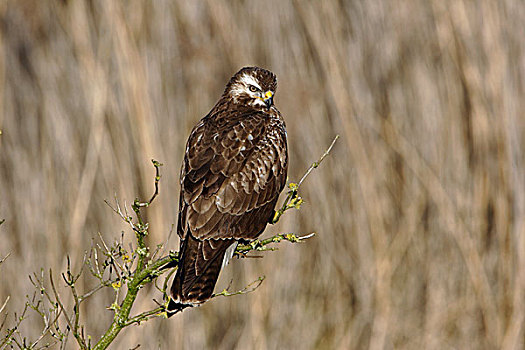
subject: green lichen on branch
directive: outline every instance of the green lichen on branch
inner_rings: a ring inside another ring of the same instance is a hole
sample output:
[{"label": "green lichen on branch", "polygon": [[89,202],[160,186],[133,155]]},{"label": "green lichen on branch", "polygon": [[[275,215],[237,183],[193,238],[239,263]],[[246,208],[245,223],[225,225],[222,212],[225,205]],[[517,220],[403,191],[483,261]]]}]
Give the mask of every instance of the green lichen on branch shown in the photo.
[{"label": "green lichen on branch", "polygon": [[235,256],[242,257],[247,257],[249,252],[256,251],[272,251],[278,249],[269,245],[283,241],[287,241],[293,243],[299,243],[304,241],[315,236],[315,232],[304,236],[297,236],[291,232],[287,234],[277,234],[271,237],[265,239],[259,240],[254,240],[246,244],[242,244],[238,245],[234,253]]}]

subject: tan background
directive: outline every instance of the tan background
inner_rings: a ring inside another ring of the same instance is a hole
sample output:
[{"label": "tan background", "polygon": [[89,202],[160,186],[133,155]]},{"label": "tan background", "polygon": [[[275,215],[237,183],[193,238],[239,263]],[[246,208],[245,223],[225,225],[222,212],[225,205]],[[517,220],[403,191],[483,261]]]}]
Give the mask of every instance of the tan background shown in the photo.
[{"label": "tan background", "polygon": [[[244,65],[259,65],[277,73],[279,84],[275,102],[287,121],[290,153],[290,179],[295,180],[322,152],[337,132],[342,135],[331,156],[305,183],[302,194],[306,202],[300,211],[287,213],[281,225],[267,228],[266,235],[278,232],[318,233],[317,237],[299,246],[285,245],[261,259],[235,260],[222,276],[218,287],[224,287],[232,277],[237,289],[264,274],[268,278],[254,294],[218,299],[167,321],[159,319],[126,329],[111,348],[126,349],[141,344],[141,349],[333,349],[524,349],[525,304],[525,97],[525,5],[520,1],[425,1],[163,1],[0,1],[0,217],[7,220],[0,228],[0,256],[12,255],[0,268],[0,304],[10,295],[9,313],[20,310],[31,287],[27,275],[45,269],[64,270],[68,253],[78,269],[83,252],[99,232],[110,241],[130,232],[102,201],[117,195],[122,201],[149,195],[153,189],[151,157],[163,162],[160,198],[147,213],[151,224],[150,245],[164,242],[176,217],[179,166],[187,137],[193,125],[211,109],[231,75]],[[87,333],[97,339],[111,319],[111,294],[96,295],[83,309]],[[149,306],[160,294],[148,287],[134,312]],[[24,333],[34,339],[42,325],[33,318],[25,322]],[[179,244],[174,236],[168,246],[173,249]],[[92,279],[80,282],[89,288]]]}]

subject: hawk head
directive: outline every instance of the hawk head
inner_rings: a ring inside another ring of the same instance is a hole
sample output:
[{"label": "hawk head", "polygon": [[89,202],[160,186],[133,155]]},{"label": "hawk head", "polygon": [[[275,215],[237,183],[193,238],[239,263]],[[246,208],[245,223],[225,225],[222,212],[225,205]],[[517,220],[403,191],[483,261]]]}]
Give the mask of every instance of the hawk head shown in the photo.
[{"label": "hawk head", "polygon": [[257,67],[244,67],[232,77],[226,88],[225,93],[234,103],[252,107],[258,109],[270,109],[273,104],[273,97],[275,93],[277,85],[277,82],[275,74],[265,69]]}]

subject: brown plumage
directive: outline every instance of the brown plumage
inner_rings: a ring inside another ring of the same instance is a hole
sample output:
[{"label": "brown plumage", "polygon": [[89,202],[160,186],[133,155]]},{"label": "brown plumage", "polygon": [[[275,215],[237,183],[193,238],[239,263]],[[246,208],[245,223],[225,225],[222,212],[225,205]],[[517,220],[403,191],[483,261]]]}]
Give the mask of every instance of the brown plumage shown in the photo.
[{"label": "brown plumage", "polygon": [[285,123],[278,110],[273,104],[273,95],[276,89],[276,77],[272,72],[256,67],[245,67],[232,77],[219,101],[212,109],[193,129],[188,140],[181,171],[181,189],[177,232],[181,240],[179,265],[171,289],[172,299],[167,307],[172,314],[186,307],[200,305],[211,297],[222,266],[226,264],[239,241],[251,241],[261,234],[272,217],[278,197],[286,182],[288,161]]}]

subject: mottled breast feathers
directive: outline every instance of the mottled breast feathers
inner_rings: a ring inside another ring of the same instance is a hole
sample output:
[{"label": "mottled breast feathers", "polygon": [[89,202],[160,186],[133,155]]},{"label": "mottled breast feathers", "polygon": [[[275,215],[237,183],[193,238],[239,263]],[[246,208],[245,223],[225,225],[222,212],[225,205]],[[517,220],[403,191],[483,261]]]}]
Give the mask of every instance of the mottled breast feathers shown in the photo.
[{"label": "mottled breast feathers", "polygon": [[286,181],[287,156],[284,152],[286,139],[284,127],[277,126],[274,120],[263,113],[246,111],[231,116],[226,120],[214,120],[211,116],[203,119],[193,130],[188,141],[186,154],[181,171],[181,211],[178,234],[183,239],[189,229],[195,238],[206,239],[234,238],[239,239],[254,239],[259,233],[256,228],[238,226],[240,222],[251,221],[246,218],[240,220],[241,216],[251,212],[256,215],[256,210],[276,199],[281,191]]}]

